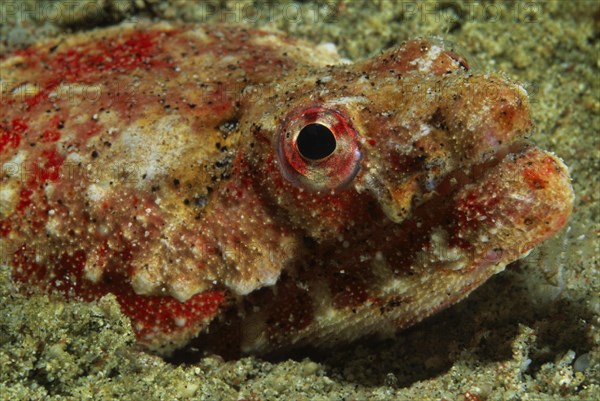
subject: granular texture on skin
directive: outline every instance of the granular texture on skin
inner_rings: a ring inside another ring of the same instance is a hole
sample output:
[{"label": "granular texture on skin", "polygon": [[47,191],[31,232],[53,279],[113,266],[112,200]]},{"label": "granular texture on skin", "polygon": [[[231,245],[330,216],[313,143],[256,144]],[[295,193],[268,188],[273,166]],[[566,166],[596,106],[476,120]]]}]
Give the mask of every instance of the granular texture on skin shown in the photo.
[{"label": "granular texture on skin", "polygon": [[[343,63],[335,53],[276,33],[228,25],[189,25],[164,23],[121,26],[39,44],[5,57],[2,63],[9,89],[3,114],[4,208],[2,212],[3,240],[15,249],[9,256],[14,280],[74,299],[93,300],[114,293],[142,344],[166,354],[202,334],[194,344],[202,349],[265,353],[306,345],[329,346],[375,333],[389,333],[411,325],[457,301],[564,226],[571,211],[572,192],[565,166],[554,156],[522,141],[532,127],[525,89],[496,75],[471,73],[468,63],[438,41],[414,40],[354,64]],[[98,89],[94,101],[61,97],[63,89],[76,86],[85,93]]]}]

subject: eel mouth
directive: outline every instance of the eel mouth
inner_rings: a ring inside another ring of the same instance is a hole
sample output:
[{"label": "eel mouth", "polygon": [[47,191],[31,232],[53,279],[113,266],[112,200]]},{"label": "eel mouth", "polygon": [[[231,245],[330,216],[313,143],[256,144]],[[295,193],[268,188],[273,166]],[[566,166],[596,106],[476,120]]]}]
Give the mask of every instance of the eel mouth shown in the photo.
[{"label": "eel mouth", "polygon": [[412,198],[411,209],[399,223],[389,218],[384,231],[391,237],[395,233],[397,241],[390,240],[388,246],[393,249],[392,253],[384,251],[386,240],[376,241],[380,246],[380,250],[396,262],[389,262],[401,269],[407,269],[413,273],[437,271],[464,272],[491,268],[495,273],[507,264],[526,255],[533,248],[553,235],[565,226],[573,208],[574,194],[567,168],[558,157],[524,141],[517,141],[501,148],[484,160],[455,169],[444,175],[433,189],[424,191],[424,183],[420,183]]},{"label": "eel mouth", "polygon": [[477,185],[483,176],[491,172],[506,159],[523,153],[535,146],[524,140],[518,140],[509,144],[503,145],[488,153],[476,162],[459,166],[447,172],[442,173],[427,169],[400,179],[396,182],[391,182],[371,174],[366,174],[362,178],[365,187],[378,201],[383,212],[393,223],[400,223],[411,217],[414,210],[422,205],[435,198],[451,196],[467,185]]},{"label": "eel mouth", "polygon": [[471,184],[476,184],[489,171],[491,171],[504,160],[508,157],[524,153],[527,150],[534,147],[531,143],[521,140],[504,146],[499,147],[496,151],[490,154],[481,161],[455,169],[436,182],[432,189],[428,184],[422,183],[423,197],[424,202],[434,196],[447,196],[465,186]]}]

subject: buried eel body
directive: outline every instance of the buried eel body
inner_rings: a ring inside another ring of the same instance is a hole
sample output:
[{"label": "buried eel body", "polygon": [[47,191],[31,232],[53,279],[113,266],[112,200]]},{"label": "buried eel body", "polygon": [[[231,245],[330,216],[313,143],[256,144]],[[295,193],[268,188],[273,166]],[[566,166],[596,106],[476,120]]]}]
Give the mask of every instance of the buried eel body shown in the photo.
[{"label": "buried eel body", "polygon": [[0,199],[0,238],[12,276],[27,293],[37,288],[72,299],[92,301],[112,292],[144,346],[165,355],[197,339],[196,346],[219,344],[248,353],[264,353],[304,345],[327,346],[375,333],[387,334],[411,325],[467,296],[473,289],[564,227],[572,209],[573,194],[567,170],[560,160],[523,139],[533,129],[526,90],[498,75],[471,73],[466,61],[435,41],[413,40],[352,65],[340,59],[330,45],[317,46],[276,33],[240,27],[159,23],[120,26],[54,39],[1,57],[3,107],[0,112],[0,160],[2,164]]}]

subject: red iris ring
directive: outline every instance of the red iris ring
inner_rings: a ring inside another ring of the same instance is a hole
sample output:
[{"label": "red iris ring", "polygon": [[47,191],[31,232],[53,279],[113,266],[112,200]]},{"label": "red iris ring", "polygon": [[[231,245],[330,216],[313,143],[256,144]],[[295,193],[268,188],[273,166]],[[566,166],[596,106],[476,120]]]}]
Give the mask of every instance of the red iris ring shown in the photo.
[{"label": "red iris ring", "polygon": [[[289,181],[294,184],[310,190],[329,190],[342,188],[350,183],[358,172],[361,156],[359,145],[358,134],[345,117],[336,110],[315,106],[290,113],[280,126],[277,138],[277,152],[283,176]],[[327,128],[335,138],[336,144],[332,153],[318,160],[313,160],[303,156],[298,147],[297,139],[303,128],[312,124],[319,124]]]}]

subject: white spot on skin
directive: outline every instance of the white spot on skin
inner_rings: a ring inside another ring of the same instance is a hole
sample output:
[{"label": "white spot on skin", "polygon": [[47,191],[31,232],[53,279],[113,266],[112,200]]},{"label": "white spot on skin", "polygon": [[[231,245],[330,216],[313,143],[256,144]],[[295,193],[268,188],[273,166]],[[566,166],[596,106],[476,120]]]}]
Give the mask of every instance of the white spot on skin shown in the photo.
[{"label": "white spot on skin", "polygon": [[463,252],[459,247],[450,247],[447,240],[448,233],[440,229],[434,229],[432,232],[430,241],[431,247],[428,254],[432,256],[432,262],[441,264],[444,268],[448,268],[452,270],[459,270],[465,267],[466,263],[464,259]]},{"label": "white spot on skin", "polygon": [[84,278],[94,283],[98,283],[102,277],[104,270],[100,264],[97,255],[93,255],[87,259],[84,268]]},{"label": "white spot on skin", "polygon": [[70,163],[77,164],[81,163],[85,161],[84,157],[80,154],[73,150],[73,152],[68,154],[66,157],[66,158],[65,162]]},{"label": "white spot on skin", "polygon": [[95,184],[91,184],[90,186],[89,184],[87,191],[87,195],[90,200],[94,202],[100,202],[104,199],[107,194],[107,189],[103,188],[100,186]]},{"label": "white spot on skin", "polygon": [[430,126],[426,124],[421,124],[419,128],[419,132],[415,133],[412,137],[411,140],[414,142],[430,134],[431,130]]},{"label": "white spot on skin", "polygon": [[414,60],[411,64],[416,64],[419,71],[425,73],[431,71],[431,66],[434,60],[437,59],[443,50],[440,46],[432,45],[426,55],[418,59]]},{"label": "white spot on skin", "polygon": [[317,48],[319,52],[326,53],[331,57],[337,57],[338,55],[337,47],[334,43],[330,42],[326,42],[318,45]]},{"label": "white spot on skin", "polygon": [[39,84],[25,83],[13,89],[12,93],[13,98],[21,100],[27,98],[37,95],[39,92]]},{"label": "white spot on skin", "polygon": [[528,93],[526,89],[522,86],[518,84],[515,84],[516,88],[520,91],[523,96],[528,97]]},{"label": "white spot on skin", "polygon": [[25,152],[21,150],[16,153],[13,158],[1,165],[2,167],[3,179],[0,185],[0,216],[5,216],[12,213],[18,202],[18,194],[20,190],[22,175],[27,174],[24,170],[25,163],[27,156]]},{"label": "white spot on skin", "polygon": [[324,107],[327,107],[339,105],[347,105],[355,103],[368,103],[368,99],[366,97],[362,96],[346,96],[344,97],[343,97],[332,99],[324,103]]},{"label": "white spot on skin", "polygon": [[61,227],[59,219],[55,217],[51,217],[53,218],[49,218],[45,226],[47,233],[53,235],[59,235],[61,232]]},{"label": "white spot on skin", "polygon": [[236,65],[239,60],[239,58],[232,55],[226,55],[219,58],[219,63],[225,65]]},{"label": "white spot on skin", "polygon": [[531,196],[523,195],[525,194],[514,193],[510,193],[509,196],[511,198],[522,202],[531,203],[533,202],[533,200]]},{"label": "white spot on skin", "polygon": [[[155,179],[167,174],[169,166],[177,165],[181,157],[181,149],[185,149],[187,144],[186,139],[189,134],[176,116],[167,116],[154,122],[151,127],[140,127],[136,125],[130,127],[123,132],[121,139],[117,144],[123,148],[114,151],[122,156],[119,161],[125,166],[131,166],[136,176],[135,183],[140,187],[148,186]],[[162,133],[158,135],[146,135],[149,130]],[[196,160],[200,165],[202,160]],[[136,179],[143,176],[145,179]]]},{"label": "white spot on skin", "polygon": [[[481,124],[481,116],[488,116],[490,113],[490,106],[487,104],[483,104],[479,113],[474,113],[469,116],[466,126],[467,130],[472,131],[476,131]],[[496,142],[496,137],[493,132],[488,132],[485,138],[487,142],[492,144]]]},{"label": "white spot on skin", "polygon": [[12,159],[2,164],[2,170],[5,175],[6,173],[7,172],[13,171],[16,169],[20,168],[25,161],[27,156],[26,152],[19,150]]}]

